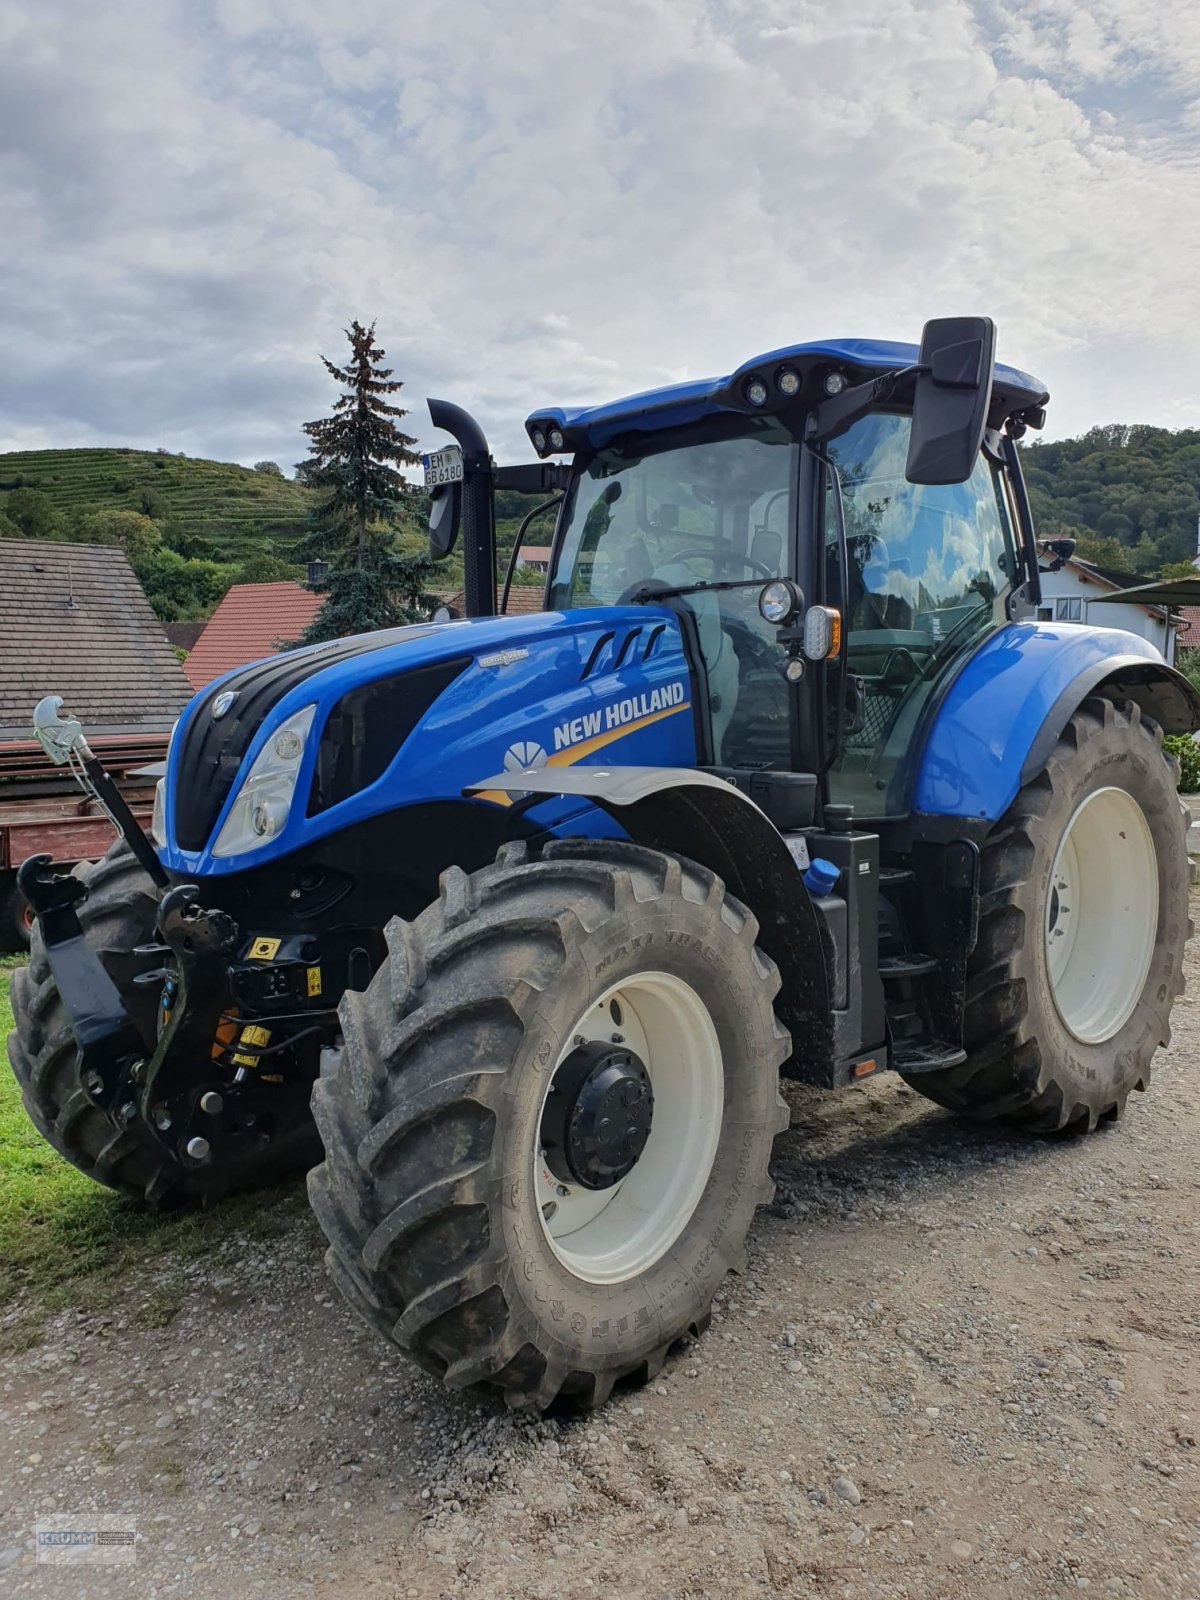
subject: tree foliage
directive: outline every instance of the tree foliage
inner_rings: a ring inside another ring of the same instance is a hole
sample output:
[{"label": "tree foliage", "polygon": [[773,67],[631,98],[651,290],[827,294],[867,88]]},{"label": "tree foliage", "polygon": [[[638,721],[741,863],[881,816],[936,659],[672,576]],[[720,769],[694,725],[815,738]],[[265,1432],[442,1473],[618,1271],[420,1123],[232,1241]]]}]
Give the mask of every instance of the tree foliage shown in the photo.
[{"label": "tree foliage", "polygon": [[415,621],[427,616],[433,601],[425,592],[434,568],[427,556],[407,554],[397,540],[414,494],[399,468],[416,464],[415,439],[402,432],[398,423],[408,412],[388,399],[403,387],[384,363],[386,352],[375,343],[374,323],[366,327],[355,319],[346,333],[352,351],[345,367],[321,357],[327,372],[342,389],[329,416],[303,425],[312,443],[310,457],[297,468],[297,478],[322,492],[309,532],[293,554],[297,560],[323,559],[329,569],[317,588],[327,599],[300,642],[308,643]]},{"label": "tree foliage", "polygon": [[[1041,536],[1070,535],[1080,541],[1080,553],[1103,564],[1155,577],[1167,565],[1190,561],[1197,551],[1197,520],[1200,515],[1200,429],[1172,430],[1141,425],[1112,424],[1091,429],[1078,438],[1036,443],[1022,450],[1022,460],[1038,529]],[[1085,547],[1105,549],[1110,559],[1102,561]],[[1124,563],[1111,558],[1117,546],[1124,555]]]}]

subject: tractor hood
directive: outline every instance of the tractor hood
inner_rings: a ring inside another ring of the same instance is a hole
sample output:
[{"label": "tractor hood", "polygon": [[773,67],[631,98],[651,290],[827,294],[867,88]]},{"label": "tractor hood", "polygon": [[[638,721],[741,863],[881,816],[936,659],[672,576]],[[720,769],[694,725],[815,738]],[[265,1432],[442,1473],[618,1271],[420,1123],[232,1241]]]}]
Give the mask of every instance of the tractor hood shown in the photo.
[{"label": "tractor hood", "polygon": [[[171,740],[157,843],[165,868],[180,875],[205,876],[254,868],[383,812],[426,801],[461,799],[464,788],[499,770],[587,760],[622,739],[621,761],[653,758],[659,765],[695,762],[691,685],[678,622],[666,608],[642,605],[508,618],[464,619],[372,633],[277,655],[235,670],[206,687],[186,708]],[[495,795],[471,803],[511,805],[509,795]],[[644,746],[638,735],[655,724]]]}]

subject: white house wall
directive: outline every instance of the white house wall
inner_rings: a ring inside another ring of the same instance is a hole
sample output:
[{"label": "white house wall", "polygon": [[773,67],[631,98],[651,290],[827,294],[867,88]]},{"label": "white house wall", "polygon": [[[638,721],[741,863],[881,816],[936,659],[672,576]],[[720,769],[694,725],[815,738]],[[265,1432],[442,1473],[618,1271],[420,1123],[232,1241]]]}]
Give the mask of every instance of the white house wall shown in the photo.
[{"label": "white house wall", "polygon": [[1056,602],[1059,598],[1080,601],[1080,623],[1122,629],[1148,639],[1164,656],[1169,663],[1174,661],[1175,630],[1169,627],[1165,618],[1140,605],[1116,603],[1093,604],[1102,594],[1113,593],[1094,580],[1087,580],[1065,565],[1058,573],[1042,573],[1041,580],[1042,599],[1041,608],[1050,610],[1050,620],[1056,620]]}]

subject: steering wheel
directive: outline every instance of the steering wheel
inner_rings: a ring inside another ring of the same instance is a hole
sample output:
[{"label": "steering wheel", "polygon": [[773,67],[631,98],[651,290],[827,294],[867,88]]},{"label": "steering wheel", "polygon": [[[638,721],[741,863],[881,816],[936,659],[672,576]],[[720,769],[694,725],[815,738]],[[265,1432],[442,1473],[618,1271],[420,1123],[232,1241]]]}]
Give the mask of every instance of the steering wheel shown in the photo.
[{"label": "steering wheel", "polygon": [[711,561],[715,570],[719,567],[744,567],[752,569],[767,582],[779,576],[764,564],[748,554],[736,556],[731,553],[727,555],[719,555],[710,548],[703,547],[697,548],[693,547],[684,546],[667,557],[661,565],[669,565],[677,562],[682,563],[700,559]]}]

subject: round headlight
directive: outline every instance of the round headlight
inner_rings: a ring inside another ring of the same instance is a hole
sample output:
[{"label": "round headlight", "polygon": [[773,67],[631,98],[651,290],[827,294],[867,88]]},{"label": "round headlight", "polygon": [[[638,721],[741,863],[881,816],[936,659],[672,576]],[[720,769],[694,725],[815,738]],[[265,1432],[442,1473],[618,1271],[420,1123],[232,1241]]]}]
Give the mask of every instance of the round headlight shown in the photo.
[{"label": "round headlight", "polygon": [[547,447],[547,440],[545,432],[540,429],[535,429],[532,433],[531,438],[536,451],[540,454],[545,452]]},{"label": "round headlight", "polygon": [[254,803],[250,818],[251,829],[256,836],[262,838],[274,837],[281,829],[286,819],[286,808],[273,798],[266,797]]},{"label": "round headlight", "polygon": [[767,402],[769,395],[766,385],[761,379],[753,378],[746,384],[745,393],[747,400],[756,407],[764,406]]},{"label": "round headlight", "polygon": [[788,397],[793,397],[799,392],[801,385],[801,379],[799,373],[789,368],[781,371],[777,377],[777,384],[781,393]]},{"label": "round headlight", "polygon": [[847,379],[843,373],[835,370],[827,373],[824,379],[823,387],[826,394],[831,397],[835,396],[843,392],[847,386]]},{"label": "round headlight", "polygon": [[782,626],[794,619],[802,607],[803,598],[799,589],[790,579],[777,579],[766,584],[759,594],[759,611],[765,621],[776,626]]},{"label": "round headlight", "polygon": [[555,451],[560,451],[564,449],[565,440],[561,429],[557,428],[552,428],[549,433],[548,438],[551,449]]},{"label": "round headlight", "polygon": [[275,754],[282,760],[291,761],[298,759],[304,747],[304,742],[298,733],[290,729],[285,729],[276,735],[274,741]]},{"label": "round headlight", "polygon": [[784,676],[789,683],[797,683],[803,680],[805,673],[804,661],[799,656],[793,656],[787,660],[784,670]]}]

